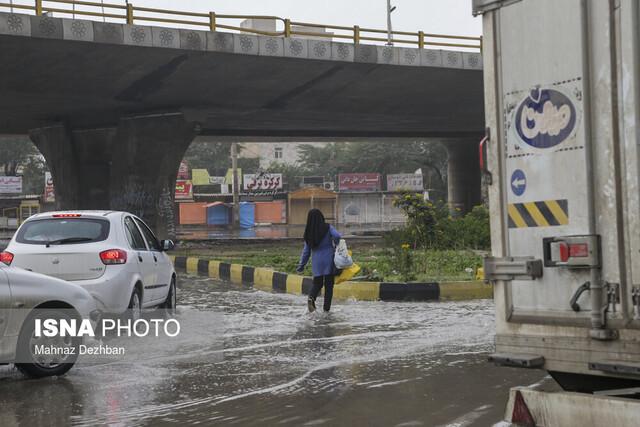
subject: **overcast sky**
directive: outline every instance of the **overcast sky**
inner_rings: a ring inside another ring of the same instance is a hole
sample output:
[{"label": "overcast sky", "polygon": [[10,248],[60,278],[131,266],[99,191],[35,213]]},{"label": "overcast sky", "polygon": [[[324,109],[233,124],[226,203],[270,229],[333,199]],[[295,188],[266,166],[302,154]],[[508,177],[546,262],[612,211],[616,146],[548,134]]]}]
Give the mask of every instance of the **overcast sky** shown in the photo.
[{"label": "overcast sky", "polygon": [[[214,11],[221,14],[231,14],[274,15],[299,21],[349,26],[358,25],[371,28],[386,29],[386,0],[130,0],[133,5],[193,11]],[[471,16],[471,0],[393,0],[392,4],[398,7],[393,14],[393,26],[395,30],[412,31],[421,30],[428,33],[437,33],[478,36],[481,34],[481,20]]]}]

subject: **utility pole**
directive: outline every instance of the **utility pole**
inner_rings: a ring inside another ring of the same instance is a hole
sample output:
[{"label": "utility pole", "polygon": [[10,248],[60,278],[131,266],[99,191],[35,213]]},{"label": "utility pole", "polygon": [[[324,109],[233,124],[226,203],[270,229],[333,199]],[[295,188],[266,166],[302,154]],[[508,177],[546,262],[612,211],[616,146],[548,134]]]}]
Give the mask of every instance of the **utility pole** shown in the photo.
[{"label": "utility pole", "polygon": [[387,0],[387,45],[389,46],[393,46],[393,40],[392,31],[393,33],[391,16],[392,12],[396,10],[396,6],[392,6],[391,4],[391,0]]},{"label": "utility pole", "polygon": [[233,228],[238,228],[239,222],[239,191],[238,168],[237,162],[238,158],[238,153],[237,144],[235,141],[231,146],[232,169],[233,183]]}]

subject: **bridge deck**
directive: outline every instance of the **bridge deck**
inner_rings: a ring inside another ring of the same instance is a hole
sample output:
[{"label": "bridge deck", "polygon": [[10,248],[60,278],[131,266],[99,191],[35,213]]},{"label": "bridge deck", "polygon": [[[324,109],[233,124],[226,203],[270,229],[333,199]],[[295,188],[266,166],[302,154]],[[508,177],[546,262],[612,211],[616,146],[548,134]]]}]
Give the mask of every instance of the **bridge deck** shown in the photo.
[{"label": "bridge deck", "polygon": [[25,133],[28,129],[62,121],[74,127],[108,126],[124,115],[150,114],[180,111],[201,124],[203,132],[212,135],[330,137],[458,137],[480,134],[483,129],[482,57],[480,53],[354,44],[322,40],[278,37],[121,24],[5,13],[0,13],[0,91],[0,133]]}]

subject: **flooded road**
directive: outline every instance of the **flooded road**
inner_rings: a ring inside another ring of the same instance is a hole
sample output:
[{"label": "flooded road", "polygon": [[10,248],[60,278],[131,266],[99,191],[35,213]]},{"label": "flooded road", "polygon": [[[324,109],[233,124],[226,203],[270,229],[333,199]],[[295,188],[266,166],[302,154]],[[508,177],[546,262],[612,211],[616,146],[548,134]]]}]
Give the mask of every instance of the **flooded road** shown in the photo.
[{"label": "flooded road", "polygon": [[178,317],[185,326],[179,345],[167,344],[165,351],[147,351],[134,361],[76,366],[63,378],[27,380],[11,367],[0,367],[0,425],[8,426],[80,425],[262,425],[487,426],[500,421],[510,386],[535,383],[543,379],[544,372],[495,367],[485,362],[493,339],[493,302],[479,301],[442,303],[335,302],[331,315],[306,313],[306,297],[262,292],[201,278],[184,278],[180,280]]}]

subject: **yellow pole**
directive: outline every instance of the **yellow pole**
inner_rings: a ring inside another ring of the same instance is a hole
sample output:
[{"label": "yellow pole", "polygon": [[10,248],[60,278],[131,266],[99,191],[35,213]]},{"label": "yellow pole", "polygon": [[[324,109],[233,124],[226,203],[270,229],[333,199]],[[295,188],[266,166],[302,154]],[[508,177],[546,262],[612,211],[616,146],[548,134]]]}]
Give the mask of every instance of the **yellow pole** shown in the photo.
[{"label": "yellow pole", "polygon": [[424,33],[423,31],[419,31],[418,34],[418,42],[419,48],[423,49],[425,46]]},{"label": "yellow pole", "polygon": [[287,37],[291,37],[291,22],[288,18],[284,20],[285,29],[284,27],[284,36]]},{"label": "yellow pole", "polygon": [[216,16],[215,12],[210,12],[209,16],[210,18],[210,31],[216,31]]},{"label": "yellow pole", "polygon": [[40,16],[43,15],[42,0],[35,0],[35,11],[36,15]]},{"label": "yellow pole", "polygon": [[133,5],[127,2],[126,16],[127,24],[132,25],[133,25],[134,21],[134,12]]},{"label": "yellow pole", "polygon": [[359,44],[360,42],[360,27],[356,25],[354,27],[354,33],[353,37],[354,41],[354,44]]}]

